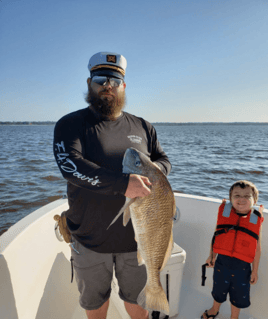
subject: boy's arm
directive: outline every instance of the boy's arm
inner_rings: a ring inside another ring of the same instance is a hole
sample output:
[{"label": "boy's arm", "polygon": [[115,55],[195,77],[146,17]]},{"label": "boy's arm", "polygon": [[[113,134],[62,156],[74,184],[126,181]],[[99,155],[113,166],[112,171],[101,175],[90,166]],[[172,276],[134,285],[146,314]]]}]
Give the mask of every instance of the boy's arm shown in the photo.
[{"label": "boy's arm", "polygon": [[[258,280],[258,270],[261,253],[261,243],[262,229],[262,225],[260,228],[260,232],[258,241],[256,251],[255,257],[252,264],[252,271],[250,283],[252,284],[256,284]],[[262,223],[263,221],[263,209],[264,209],[263,205],[260,205],[259,210],[260,213],[262,218]]]},{"label": "boy's arm", "polygon": [[[209,256],[206,261],[206,263],[209,265],[206,267],[214,267],[216,258],[217,257],[217,253],[213,252],[212,248],[212,244],[210,247],[210,252]],[[217,227],[217,225],[215,229],[214,233],[216,231]]]},{"label": "boy's arm", "polygon": [[[252,270],[250,283],[252,284],[256,284],[258,280],[258,270],[259,264],[261,253],[261,231],[260,229],[260,234],[259,239],[257,245],[255,257],[252,264]],[[262,230],[262,225],[261,228]]]},{"label": "boy's arm", "polygon": [[[210,252],[209,256],[206,261],[206,263],[209,265],[206,267],[214,267],[217,255],[217,253],[213,252],[212,245],[210,247]],[[224,204],[226,203],[226,199],[223,199],[222,201],[222,205],[224,202]],[[213,237],[215,232],[216,232],[217,228],[217,223],[213,234]]]}]

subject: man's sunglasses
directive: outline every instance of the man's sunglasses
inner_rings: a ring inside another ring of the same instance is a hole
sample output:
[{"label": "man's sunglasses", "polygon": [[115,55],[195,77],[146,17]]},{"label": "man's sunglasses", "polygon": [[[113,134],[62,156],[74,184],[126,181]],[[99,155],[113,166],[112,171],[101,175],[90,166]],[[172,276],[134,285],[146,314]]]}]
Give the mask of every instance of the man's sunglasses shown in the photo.
[{"label": "man's sunglasses", "polygon": [[123,84],[123,80],[121,79],[111,77],[101,76],[95,76],[92,78],[92,82],[96,83],[96,84],[104,86],[108,84],[108,81],[112,87],[118,87]]}]

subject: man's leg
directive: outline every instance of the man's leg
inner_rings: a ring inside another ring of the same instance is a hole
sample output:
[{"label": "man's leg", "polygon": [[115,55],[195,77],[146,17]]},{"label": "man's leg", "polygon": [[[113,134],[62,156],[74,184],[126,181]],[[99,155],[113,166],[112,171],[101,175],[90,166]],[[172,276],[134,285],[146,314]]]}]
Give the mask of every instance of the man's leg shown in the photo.
[{"label": "man's leg", "polygon": [[125,306],[126,309],[131,318],[132,319],[149,319],[149,312],[141,307],[141,306],[135,304],[127,303],[129,302],[124,302]]},{"label": "man's leg", "polygon": [[145,319],[149,318],[148,311],[137,305],[137,300],[138,296],[146,284],[147,278],[145,265],[138,266],[137,256],[137,252],[127,253],[115,254],[116,258],[115,265],[115,273],[118,281],[119,291],[119,295],[122,300],[124,300],[126,310],[132,319]]},{"label": "man's leg", "polygon": [[99,319],[106,318],[107,310],[109,305],[109,301],[111,289],[111,285],[113,273],[113,259],[112,254],[107,254],[97,253],[86,248],[76,241],[74,242],[75,250],[72,249],[73,264],[75,272],[75,276],[80,294],[79,302],[81,307],[85,309],[88,318],[95,318]]},{"label": "man's leg", "polygon": [[106,319],[109,304],[109,300],[107,300],[99,309],[93,310],[86,310],[86,314],[88,319]]}]

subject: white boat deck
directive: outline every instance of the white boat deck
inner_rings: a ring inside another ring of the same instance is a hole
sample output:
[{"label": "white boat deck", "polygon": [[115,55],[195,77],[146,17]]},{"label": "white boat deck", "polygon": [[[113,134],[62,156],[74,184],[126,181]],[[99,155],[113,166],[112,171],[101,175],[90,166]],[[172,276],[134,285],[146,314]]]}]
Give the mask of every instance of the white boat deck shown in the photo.
[{"label": "white boat deck", "polygon": [[[60,213],[68,207],[67,200],[62,199],[45,206],[21,220],[0,237],[0,319],[86,319],[84,310],[80,308],[78,301],[79,296],[75,281],[71,283],[70,249],[65,242],[59,242],[55,237],[53,216]],[[174,241],[186,251],[186,261],[183,273],[183,277],[179,303],[179,314],[173,319],[194,319],[199,318],[205,309],[209,309],[212,304],[211,290],[213,269],[207,269],[207,279],[205,288],[201,286],[201,265],[204,264],[209,252],[211,237],[216,224],[217,212],[220,200],[211,199],[180,194],[176,194],[176,203],[181,213],[180,221],[174,225]],[[268,263],[268,227],[264,221],[262,239],[262,254],[259,271],[259,280],[257,284],[251,287],[251,299],[252,305],[248,308],[241,311],[240,319],[268,319],[268,313],[267,295],[268,291],[268,277],[267,273]],[[129,319],[122,303],[117,294],[112,293],[108,315],[108,319]],[[223,304],[218,319],[230,318],[230,305],[228,301]],[[268,210],[265,210],[266,219]]]}]

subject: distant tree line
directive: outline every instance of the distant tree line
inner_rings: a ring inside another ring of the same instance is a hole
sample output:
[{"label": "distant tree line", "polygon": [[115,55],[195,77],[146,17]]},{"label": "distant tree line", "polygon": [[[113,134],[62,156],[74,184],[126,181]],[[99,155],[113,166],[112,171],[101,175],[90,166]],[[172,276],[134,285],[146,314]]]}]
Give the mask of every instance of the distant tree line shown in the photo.
[{"label": "distant tree line", "polygon": [[43,122],[39,121],[15,121],[9,122],[11,121],[4,121],[6,122],[1,121],[0,124],[1,125],[53,125],[57,122],[49,121],[41,121]]},{"label": "distant tree line", "polygon": [[[155,122],[151,125],[158,126],[164,125],[167,126],[188,125],[222,125],[226,124],[230,125],[246,125],[253,124],[251,125],[258,124],[268,124],[267,122],[187,122],[183,123],[167,122]],[[14,122],[8,121],[0,121],[0,125],[54,125],[57,123],[53,121],[12,121]]]},{"label": "distant tree line", "polygon": [[169,126],[188,125],[227,125],[255,125],[264,124],[268,124],[267,122],[186,122],[182,123],[168,122],[154,122],[156,123],[152,123],[152,125],[157,126]]}]

